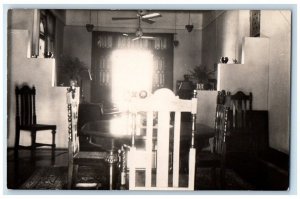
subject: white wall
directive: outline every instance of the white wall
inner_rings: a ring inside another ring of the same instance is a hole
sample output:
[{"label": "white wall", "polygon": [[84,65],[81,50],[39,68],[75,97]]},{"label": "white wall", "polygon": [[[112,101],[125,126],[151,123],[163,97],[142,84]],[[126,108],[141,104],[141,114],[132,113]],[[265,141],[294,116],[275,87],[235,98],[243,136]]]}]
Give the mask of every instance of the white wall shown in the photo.
[{"label": "white wall", "polygon": [[199,123],[204,124],[214,129],[215,121],[216,102],[218,91],[201,90],[197,90],[197,101],[198,99],[197,108],[197,113],[196,122]]},{"label": "white wall", "polygon": [[291,93],[290,89],[291,87],[290,83],[291,63],[291,11],[285,10],[278,11],[266,10],[261,12],[261,37],[266,37],[270,39],[269,63],[270,67],[269,74],[268,105],[269,115],[269,127],[270,137],[269,142],[270,146],[284,152],[289,153],[290,125],[290,97]]},{"label": "white wall", "polygon": [[[258,51],[264,54],[268,53],[268,56],[264,57],[256,53],[260,58],[256,60],[251,58],[253,61],[250,65],[257,67],[257,62],[268,61],[269,66],[268,71],[263,71],[260,73],[252,74],[253,78],[262,80],[264,78],[269,82],[262,84],[266,87],[256,94],[254,94],[254,103],[257,108],[266,108],[269,112],[269,146],[283,152],[288,153],[290,145],[289,143],[290,125],[290,83],[291,61],[291,11],[287,10],[261,10],[261,38],[267,38],[269,41],[269,49],[261,49],[257,46],[254,46],[254,52]],[[230,58],[236,54],[239,63],[246,63],[241,65],[231,65],[233,70],[242,70],[241,67],[247,67],[247,61],[242,62],[242,39],[249,36],[250,31],[249,16],[249,10],[244,10],[236,11],[217,11],[210,13],[206,13],[203,18],[205,20],[202,39],[203,43],[202,48],[202,64],[210,66],[218,62],[220,56],[227,56]],[[244,87],[246,83],[246,80],[239,85],[227,85],[226,87],[230,90]],[[253,90],[258,90],[255,86],[257,82],[253,82]],[[222,65],[221,63],[220,67],[229,67],[230,65]],[[239,51],[234,53],[234,44],[236,42],[235,50]],[[265,99],[258,103],[257,100]],[[265,101],[266,95],[268,100]],[[249,86],[247,90],[251,90]],[[234,71],[232,74],[236,74]]]},{"label": "white wall", "polygon": [[194,30],[190,33],[185,30],[178,30],[177,33],[177,39],[179,40],[179,44],[178,46],[174,48],[174,54],[173,83],[173,88],[175,91],[176,80],[184,80],[183,75],[185,74],[189,74],[192,69],[197,65],[201,64],[201,50],[200,45],[201,47],[202,36],[201,31],[197,30]]},{"label": "white wall", "polygon": [[218,64],[218,90],[224,90],[229,91],[233,94],[238,91],[242,91],[246,93],[252,92],[253,96],[253,110],[268,110],[268,87],[269,81],[268,77],[269,67],[269,38],[259,38],[247,37],[244,42],[243,49],[244,60],[243,64]]},{"label": "white wall", "polygon": [[[210,70],[214,70],[214,67],[220,62],[220,58],[223,56],[229,57],[229,62],[227,63],[232,63],[233,59],[237,59],[238,63],[241,63],[241,55],[243,38],[246,36],[249,36],[249,10],[233,10],[231,11],[218,11],[206,12],[203,17],[204,23],[203,21],[202,40],[202,64]],[[217,77],[217,73],[215,73],[215,77]]]},{"label": "white wall", "polygon": [[[29,30],[8,30],[8,64],[7,69],[8,73],[7,78],[8,88],[7,93],[8,101],[8,126],[7,143],[8,147],[13,147],[15,138],[15,86],[25,83],[31,86],[34,85],[36,88],[36,101],[37,123],[56,124],[57,126],[56,140],[57,148],[67,148],[67,109],[65,93],[66,95],[66,88],[62,87],[52,87],[53,79],[52,79],[55,63],[55,59],[28,58],[26,57],[28,48],[27,48],[29,40]],[[37,133],[37,142],[41,142],[50,143],[52,139],[51,131],[46,133],[44,132]],[[20,144],[25,145],[30,145],[30,134],[21,132],[21,137]]]},{"label": "white wall", "polygon": [[[85,27],[86,26],[65,26],[64,29],[63,47],[63,51],[62,55],[65,56],[78,57],[80,61],[81,61],[86,64],[86,65],[90,70],[91,68],[92,44],[92,33],[87,31]],[[83,80],[83,91],[85,99],[85,100],[90,101],[91,89],[90,81],[88,80]]]}]

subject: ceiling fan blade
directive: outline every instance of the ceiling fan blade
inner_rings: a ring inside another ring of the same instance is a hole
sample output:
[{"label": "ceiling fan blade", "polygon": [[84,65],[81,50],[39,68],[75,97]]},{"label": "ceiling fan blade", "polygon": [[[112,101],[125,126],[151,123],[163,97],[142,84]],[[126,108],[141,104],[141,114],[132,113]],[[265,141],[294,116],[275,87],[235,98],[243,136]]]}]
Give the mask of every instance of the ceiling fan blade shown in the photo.
[{"label": "ceiling fan blade", "polygon": [[159,13],[152,13],[144,15],[141,17],[144,19],[148,19],[160,17],[163,16]]},{"label": "ceiling fan blade", "polygon": [[149,36],[141,36],[142,39],[155,39],[155,37]]},{"label": "ceiling fan blade", "polygon": [[134,41],[140,39],[142,37],[135,37],[137,38],[133,38],[132,41]]},{"label": "ceiling fan blade", "polygon": [[146,22],[150,24],[154,24],[152,23],[156,22],[150,19],[143,19],[142,17],[142,21]]},{"label": "ceiling fan blade", "polygon": [[137,17],[112,17],[112,20],[128,20],[137,19]]}]

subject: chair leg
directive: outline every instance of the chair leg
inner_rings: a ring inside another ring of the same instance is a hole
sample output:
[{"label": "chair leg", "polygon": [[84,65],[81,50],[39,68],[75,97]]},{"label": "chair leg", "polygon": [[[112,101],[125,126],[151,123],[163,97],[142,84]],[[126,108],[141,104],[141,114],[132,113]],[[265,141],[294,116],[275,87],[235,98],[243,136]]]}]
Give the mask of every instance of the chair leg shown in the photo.
[{"label": "chair leg", "polygon": [[225,187],[225,179],[226,175],[225,177],[226,171],[225,162],[225,158],[223,158],[220,168],[220,185],[223,190]]},{"label": "chair leg", "polygon": [[76,183],[78,172],[79,165],[71,163],[69,163],[68,168],[68,180],[67,189],[72,189],[72,188]]},{"label": "chair leg", "polygon": [[16,128],[15,143],[15,152],[18,152],[19,148],[19,144],[20,134],[20,130],[17,126]]},{"label": "chair leg", "polygon": [[78,164],[74,164],[73,167],[73,174],[72,178],[73,176],[72,181],[72,186],[75,185],[76,185],[77,178],[79,165]]},{"label": "chair leg", "polygon": [[216,167],[212,167],[211,170],[211,178],[213,182],[211,183],[213,183],[213,187],[217,187],[218,185],[217,186],[217,181],[216,176],[217,178],[216,171]]},{"label": "chair leg", "polygon": [[220,185],[222,189],[225,188],[225,169],[226,168],[222,167],[220,169]]},{"label": "chair leg", "polygon": [[56,130],[54,130],[56,129],[52,130],[52,149],[54,150],[56,146],[55,141]]},{"label": "chair leg", "polygon": [[73,162],[71,161],[69,161],[68,168],[68,180],[67,189],[71,189],[72,188],[73,174]]},{"label": "chair leg", "polygon": [[52,162],[53,166],[55,163],[55,148],[56,146],[55,141],[55,137],[56,133],[55,129],[53,130],[52,131],[52,160],[51,158]]},{"label": "chair leg", "polygon": [[36,149],[36,131],[32,130],[34,131],[31,131],[31,149],[34,150]]},{"label": "chair leg", "polygon": [[36,154],[36,149],[35,151],[36,147],[36,131],[32,130],[31,133],[31,148],[30,146],[31,152],[31,162],[34,166],[35,162]]}]

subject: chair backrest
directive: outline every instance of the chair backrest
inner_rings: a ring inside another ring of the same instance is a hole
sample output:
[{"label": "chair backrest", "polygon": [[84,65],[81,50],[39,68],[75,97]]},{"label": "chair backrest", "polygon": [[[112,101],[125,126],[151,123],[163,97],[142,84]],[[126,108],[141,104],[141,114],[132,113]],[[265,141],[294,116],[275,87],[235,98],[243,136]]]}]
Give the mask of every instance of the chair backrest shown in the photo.
[{"label": "chair backrest", "polygon": [[218,153],[216,154],[224,155],[226,152],[226,138],[228,134],[229,128],[229,120],[228,116],[230,108],[231,107],[227,106],[227,101],[228,97],[225,91],[223,90],[218,92],[217,99],[216,113],[215,122],[215,133],[213,149],[213,153]]},{"label": "chair backrest", "polygon": [[247,111],[251,111],[252,109],[252,94],[250,91],[249,95],[247,95],[241,91],[239,91],[232,95],[230,95],[231,106],[232,108],[232,128],[235,129],[242,129],[248,127],[247,118]]},{"label": "chair backrest", "polygon": [[222,91],[218,91],[217,100],[216,110],[215,123],[215,133],[213,149],[213,153],[215,153],[223,155],[226,151],[226,137],[228,133],[229,127],[229,121],[228,114],[230,109],[231,108],[227,106],[227,95],[226,93],[223,89]]},{"label": "chair backrest", "polygon": [[23,126],[29,126],[33,124],[36,124],[36,116],[35,103],[35,99],[36,91],[34,86],[32,87],[27,86],[29,85],[23,85],[20,89],[17,85],[15,89],[16,99],[16,125]]},{"label": "chair backrest", "polygon": [[99,103],[81,103],[80,105],[79,103],[78,118],[78,130],[80,134],[80,130],[83,125],[89,122],[100,120],[103,114],[103,105]]},{"label": "chair backrest", "polygon": [[69,157],[69,161],[78,151],[79,153],[79,140],[77,128],[78,122],[78,117],[79,97],[79,89],[76,89],[76,87],[72,86],[69,88],[67,88],[67,94],[66,96],[67,100],[68,118],[68,145]]},{"label": "chair backrest", "polygon": [[[153,95],[142,98],[131,99],[129,110],[131,116],[132,126],[132,145],[128,153],[129,181],[129,189],[138,190],[182,190],[180,189],[190,190],[194,190],[195,166],[195,156],[194,139],[197,104],[196,91],[192,100],[181,99],[168,89],[164,88],[156,91]],[[193,115],[191,125],[192,126],[190,134],[191,141],[191,145],[189,153],[189,165],[188,182],[186,186],[180,187],[179,171],[180,153],[180,137],[181,113],[184,112],[189,112]],[[145,138],[145,147],[139,150],[136,145],[139,138]],[[144,171],[141,178],[146,180],[140,184],[136,179],[138,179],[139,172]],[[174,113],[174,122],[169,116]]]}]

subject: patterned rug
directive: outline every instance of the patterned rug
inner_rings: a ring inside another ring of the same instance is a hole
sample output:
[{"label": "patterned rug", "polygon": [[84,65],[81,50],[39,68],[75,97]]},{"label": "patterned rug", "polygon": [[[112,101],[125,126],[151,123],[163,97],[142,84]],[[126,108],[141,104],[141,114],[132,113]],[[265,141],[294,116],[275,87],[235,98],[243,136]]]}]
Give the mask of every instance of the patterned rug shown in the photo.
[{"label": "patterned rug", "polygon": [[[43,190],[62,190],[66,189],[67,181],[67,167],[47,167],[45,168],[38,168],[20,188],[20,189]],[[79,167],[77,182],[82,183],[86,182],[91,183],[95,182],[98,183],[100,182],[100,186],[98,189],[102,190],[106,190],[107,186],[108,178],[106,170],[92,167]],[[223,190],[254,190],[254,187],[250,184],[246,182],[232,170],[226,170],[226,185]],[[195,190],[219,190],[215,186],[213,181],[211,178],[211,170],[206,168],[198,168],[196,175],[196,181]],[[89,189],[88,187],[83,189]]]},{"label": "patterned rug", "polygon": [[34,173],[27,179],[25,183],[21,185],[20,189],[44,189],[57,190],[64,189],[66,188],[67,176],[67,167],[42,167],[44,168],[40,168],[36,169]]}]

